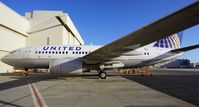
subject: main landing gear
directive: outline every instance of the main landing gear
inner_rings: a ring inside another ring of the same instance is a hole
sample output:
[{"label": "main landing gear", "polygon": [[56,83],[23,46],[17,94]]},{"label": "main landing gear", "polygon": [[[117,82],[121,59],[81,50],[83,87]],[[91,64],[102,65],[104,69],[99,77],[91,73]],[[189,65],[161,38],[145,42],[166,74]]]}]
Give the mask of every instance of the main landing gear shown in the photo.
[{"label": "main landing gear", "polygon": [[102,79],[106,79],[107,75],[108,74],[104,71],[99,71],[99,78]]}]

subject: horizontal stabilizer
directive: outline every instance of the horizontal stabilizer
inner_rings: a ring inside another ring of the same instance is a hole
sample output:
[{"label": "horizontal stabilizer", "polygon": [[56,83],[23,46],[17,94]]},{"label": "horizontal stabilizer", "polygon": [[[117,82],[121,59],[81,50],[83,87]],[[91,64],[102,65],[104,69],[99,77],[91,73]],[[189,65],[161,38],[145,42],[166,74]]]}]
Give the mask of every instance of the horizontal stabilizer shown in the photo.
[{"label": "horizontal stabilizer", "polygon": [[189,51],[194,49],[199,48],[199,44],[195,45],[194,45],[186,47],[173,50],[171,50],[171,52],[175,52],[176,53]]}]

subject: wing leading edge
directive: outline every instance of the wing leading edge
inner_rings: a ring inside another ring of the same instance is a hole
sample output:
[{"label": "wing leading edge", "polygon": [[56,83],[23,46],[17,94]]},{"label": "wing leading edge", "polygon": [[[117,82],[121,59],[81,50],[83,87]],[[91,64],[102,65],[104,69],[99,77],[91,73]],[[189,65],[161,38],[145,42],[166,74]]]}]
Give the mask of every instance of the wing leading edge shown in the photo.
[{"label": "wing leading edge", "polygon": [[173,13],[152,23],[137,30],[131,33],[130,33],[123,37],[98,49],[90,54],[86,55],[83,59],[86,63],[94,64],[101,63],[108,61],[109,61],[114,58],[118,57],[124,53],[131,51],[146,45],[155,41],[163,38],[167,36],[186,29],[196,25],[199,23],[199,1],[196,2]]}]

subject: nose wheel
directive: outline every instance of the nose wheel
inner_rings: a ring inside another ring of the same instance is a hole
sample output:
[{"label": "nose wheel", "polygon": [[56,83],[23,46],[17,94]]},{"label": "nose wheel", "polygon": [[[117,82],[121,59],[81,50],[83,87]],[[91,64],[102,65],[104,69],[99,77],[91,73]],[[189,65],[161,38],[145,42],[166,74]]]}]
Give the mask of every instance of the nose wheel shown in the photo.
[{"label": "nose wheel", "polygon": [[99,78],[102,79],[106,79],[107,75],[107,73],[103,71],[100,71],[99,74]]}]

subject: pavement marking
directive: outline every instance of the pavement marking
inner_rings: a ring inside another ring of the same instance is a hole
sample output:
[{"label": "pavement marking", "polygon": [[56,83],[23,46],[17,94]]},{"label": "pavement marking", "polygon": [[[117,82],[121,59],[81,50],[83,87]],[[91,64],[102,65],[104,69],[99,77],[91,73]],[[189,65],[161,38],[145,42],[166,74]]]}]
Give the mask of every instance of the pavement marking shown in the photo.
[{"label": "pavement marking", "polygon": [[36,87],[34,83],[31,83],[33,82],[29,79],[27,79],[27,81],[29,84],[29,86],[32,96],[35,107],[48,107],[46,103],[41,95]]}]

